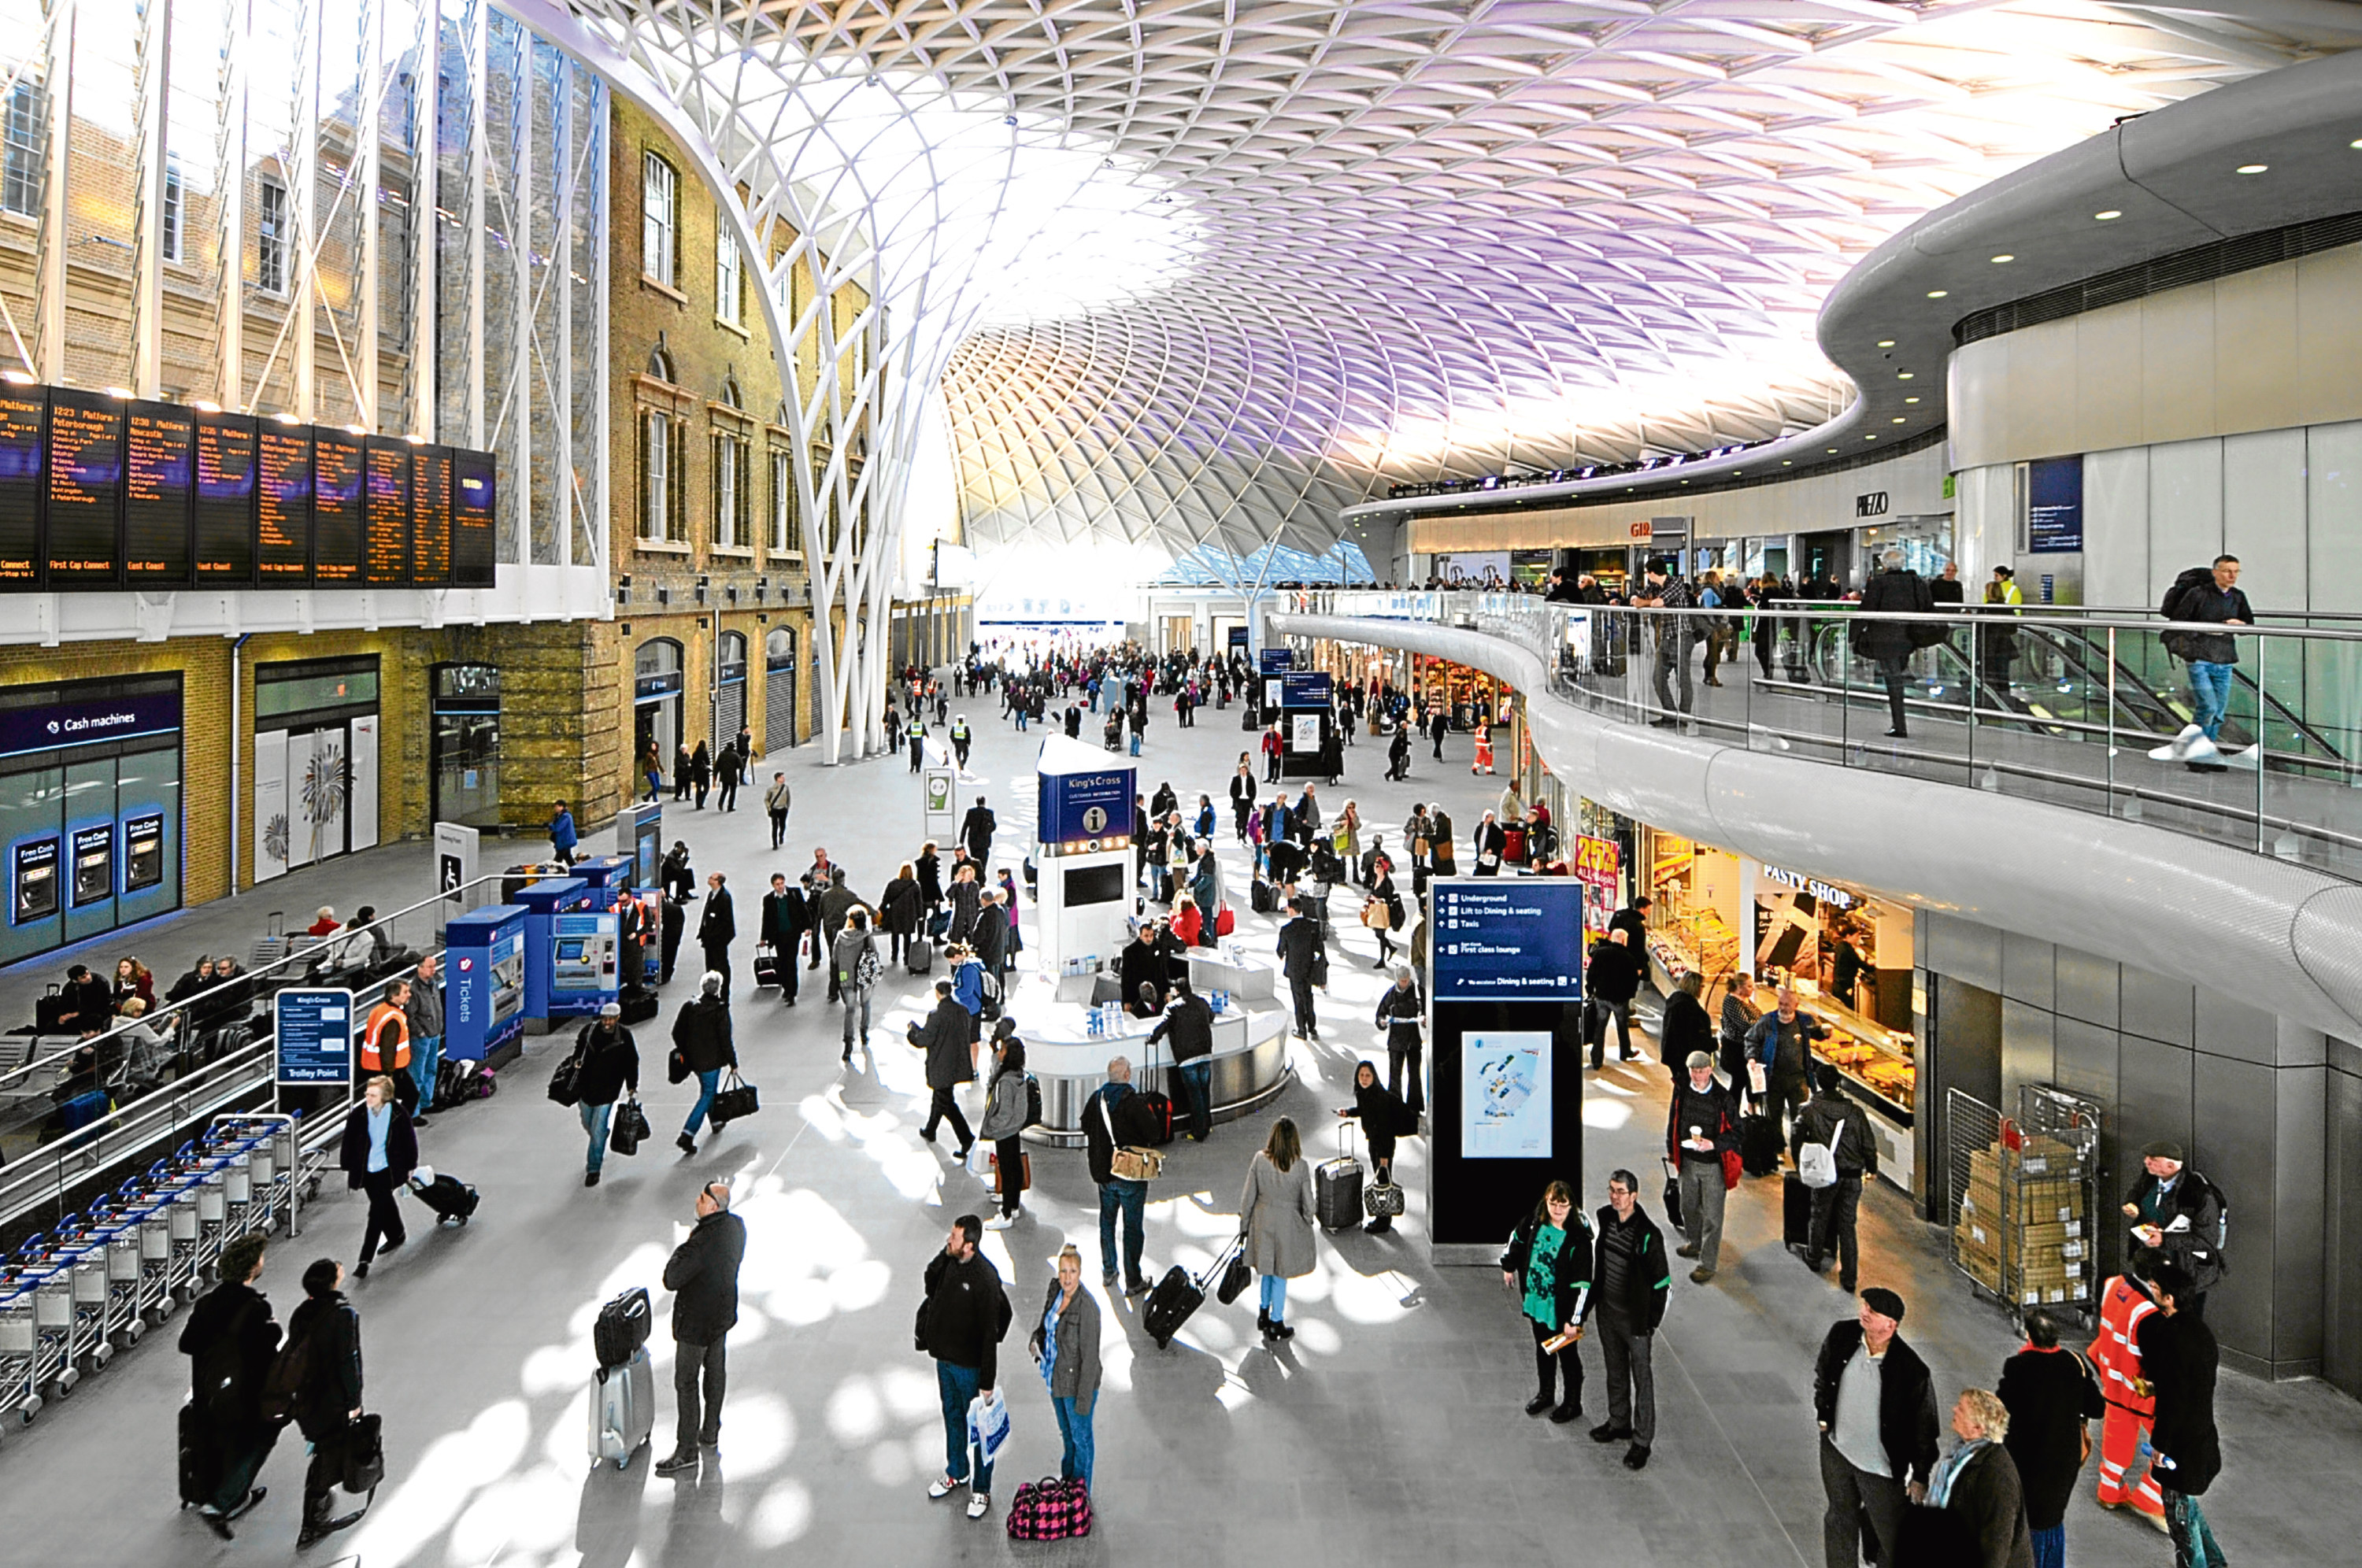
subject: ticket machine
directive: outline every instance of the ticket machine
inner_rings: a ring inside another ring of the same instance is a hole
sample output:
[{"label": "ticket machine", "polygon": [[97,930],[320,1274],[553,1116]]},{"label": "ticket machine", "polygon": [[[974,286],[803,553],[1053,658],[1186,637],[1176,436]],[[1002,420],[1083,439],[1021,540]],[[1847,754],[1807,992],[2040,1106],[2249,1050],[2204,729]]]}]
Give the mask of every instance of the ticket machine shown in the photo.
[{"label": "ticket machine", "polygon": [[568,877],[544,879],[520,890],[515,900],[527,911],[524,928],[525,984],[524,1009],[527,1018],[546,1024],[554,1015],[551,1010],[553,968],[556,957],[556,922],[558,916],[583,913],[591,909],[591,893],[580,878]]},{"label": "ticket machine", "polygon": [[592,909],[610,910],[635,886],[635,860],[629,856],[606,856],[579,859],[573,865],[572,875],[585,882],[592,894]]},{"label": "ticket machine", "polygon": [[455,1060],[480,1060],[522,1035],[525,998],[524,930],[528,911],[521,905],[494,905],[450,917],[445,930],[445,1055]]},{"label": "ticket machine", "polygon": [[549,977],[546,1018],[553,1021],[561,1018],[595,1016],[605,1003],[620,999],[618,915],[612,910],[593,910],[551,916]]}]

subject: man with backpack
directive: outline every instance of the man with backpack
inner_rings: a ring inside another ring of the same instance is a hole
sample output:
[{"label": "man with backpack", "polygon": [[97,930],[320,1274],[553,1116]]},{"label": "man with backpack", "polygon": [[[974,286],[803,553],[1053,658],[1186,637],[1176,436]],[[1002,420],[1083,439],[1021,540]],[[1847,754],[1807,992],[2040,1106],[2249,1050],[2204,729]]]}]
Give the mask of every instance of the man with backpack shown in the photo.
[{"label": "man with backpack", "polygon": [[1845,1095],[1842,1076],[1835,1065],[1819,1063],[1813,1098],[1795,1122],[1791,1149],[1808,1186],[1814,1177],[1805,1170],[1806,1144],[1827,1148],[1833,1179],[1813,1188],[1812,1217],[1805,1261],[1806,1267],[1818,1275],[1831,1253],[1838,1254],[1840,1287],[1851,1296],[1858,1282],[1857,1214],[1865,1176],[1877,1175],[1877,1150],[1866,1111]]},{"label": "man with backpack", "polygon": [[192,1398],[182,1430],[182,1501],[198,1503],[204,1522],[223,1540],[235,1540],[231,1522],[261,1502],[268,1489],[250,1485],[276,1441],[277,1427],[261,1412],[265,1386],[281,1337],[268,1299],[253,1287],[264,1266],[267,1239],[262,1232],[248,1232],[228,1242],[220,1257],[219,1284],[197,1301],[179,1341],[179,1349],[192,1359]]},{"label": "man with backpack", "polygon": [[[2186,730],[2175,744],[2191,769],[2208,773],[2225,770],[2214,756],[2238,658],[2234,635],[2169,630],[2160,638],[2167,651],[2189,661],[2192,697],[2191,726],[2202,734],[2207,745],[2200,748]],[[2180,574],[2160,602],[2160,612],[2168,621],[2237,626],[2252,625],[2255,616],[2245,593],[2236,587],[2241,569],[2238,557],[2220,554],[2209,569],[2190,568]]]},{"label": "man with backpack", "polygon": [[1187,1137],[1202,1143],[1210,1133],[1210,1075],[1213,1043],[1213,1016],[1209,1005],[1195,993],[1185,975],[1175,978],[1175,998],[1148,1038],[1151,1045],[1170,1036],[1170,1050],[1189,1113],[1190,1124]]}]

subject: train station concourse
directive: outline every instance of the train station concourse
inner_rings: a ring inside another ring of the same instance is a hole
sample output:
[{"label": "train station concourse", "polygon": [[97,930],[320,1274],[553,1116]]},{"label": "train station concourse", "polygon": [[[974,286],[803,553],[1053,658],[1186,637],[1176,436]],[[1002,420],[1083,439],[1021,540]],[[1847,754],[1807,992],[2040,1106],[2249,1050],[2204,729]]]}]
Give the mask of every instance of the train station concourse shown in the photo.
[{"label": "train station concourse", "polygon": [[1140,1561],[2092,1568],[2342,1563],[2362,1527],[2362,5],[2346,0],[0,0],[0,1534],[9,1563],[501,1568]]}]

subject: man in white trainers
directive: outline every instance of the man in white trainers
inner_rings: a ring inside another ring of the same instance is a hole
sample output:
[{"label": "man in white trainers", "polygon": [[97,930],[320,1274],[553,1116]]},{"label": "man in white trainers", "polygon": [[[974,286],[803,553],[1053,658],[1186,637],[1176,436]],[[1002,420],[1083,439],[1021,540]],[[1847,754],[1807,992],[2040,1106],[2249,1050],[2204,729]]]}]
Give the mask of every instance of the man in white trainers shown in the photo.
[{"label": "man in white trainers", "polygon": [[998,1346],[1011,1322],[1012,1310],[995,1266],[977,1252],[983,1227],[978,1216],[964,1213],[954,1221],[943,1250],[930,1261],[924,1275],[925,1298],[918,1319],[918,1347],[935,1359],[946,1441],[946,1469],[927,1489],[931,1499],[944,1499],[962,1485],[969,1487],[968,1518],[980,1518],[989,1512],[992,1466],[981,1452],[971,1466],[966,1420],[971,1404],[995,1388]]}]

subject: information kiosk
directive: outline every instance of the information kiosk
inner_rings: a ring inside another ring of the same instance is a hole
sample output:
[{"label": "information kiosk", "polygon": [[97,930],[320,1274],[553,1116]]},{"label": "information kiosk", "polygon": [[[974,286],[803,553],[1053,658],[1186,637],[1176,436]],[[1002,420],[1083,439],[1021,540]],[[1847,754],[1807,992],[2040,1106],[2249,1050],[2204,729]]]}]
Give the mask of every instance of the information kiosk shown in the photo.
[{"label": "information kiosk", "polygon": [[1059,734],[1044,738],[1037,760],[1039,931],[1043,963],[1051,976],[1115,957],[1128,939],[1126,922],[1132,907],[1133,849],[1131,832],[1136,789],[1136,769],[1113,764],[1106,751]]},{"label": "information kiosk", "polygon": [[445,931],[446,1027],[445,1055],[455,1060],[484,1060],[522,1035],[524,1012],[525,967],[524,951],[527,910],[520,905],[498,905],[474,911],[451,918]]}]

